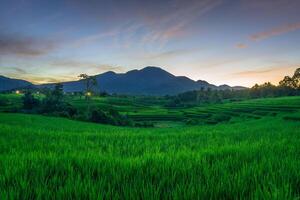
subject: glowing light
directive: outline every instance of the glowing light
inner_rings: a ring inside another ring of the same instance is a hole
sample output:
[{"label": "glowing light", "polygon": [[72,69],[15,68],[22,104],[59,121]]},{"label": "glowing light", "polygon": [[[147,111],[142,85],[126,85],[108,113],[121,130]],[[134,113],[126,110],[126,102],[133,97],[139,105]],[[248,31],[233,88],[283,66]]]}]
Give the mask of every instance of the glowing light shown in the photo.
[{"label": "glowing light", "polygon": [[91,96],[92,95],[91,92],[87,92],[86,94],[87,96]]},{"label": "glowing light", "polygon": [[18,90],[17,89],[15,93],[17,94],[20,94],[20,91]]}]

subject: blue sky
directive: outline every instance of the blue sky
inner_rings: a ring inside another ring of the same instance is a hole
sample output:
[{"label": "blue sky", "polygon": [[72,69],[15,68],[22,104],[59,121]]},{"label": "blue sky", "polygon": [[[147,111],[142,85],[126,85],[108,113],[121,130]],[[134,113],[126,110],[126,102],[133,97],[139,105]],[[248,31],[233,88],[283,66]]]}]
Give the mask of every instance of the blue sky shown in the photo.
[{"label": "blue sky", "polygon": [[133,0],[42,0],[0,0],[0,74],[16,78],[20,78],[39,83],[73,80],[81,73],[98,74],[107,71],[124,72],[134,69],[140,69],[146,66],[158,66],[176,75],[184,75],[196,80],[205,80],[214,84],[222,84],[252,86],[256,83],[270,81],[276,84],[285,75],[291,74],[300,64],[300,0],[156,0],[149,1]]}]

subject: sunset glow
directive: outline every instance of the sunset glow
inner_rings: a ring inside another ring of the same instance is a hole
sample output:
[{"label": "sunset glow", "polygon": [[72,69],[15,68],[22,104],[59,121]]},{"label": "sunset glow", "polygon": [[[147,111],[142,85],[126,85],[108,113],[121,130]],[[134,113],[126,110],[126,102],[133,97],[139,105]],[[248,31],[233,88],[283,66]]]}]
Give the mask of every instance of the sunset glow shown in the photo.
[{"label": "sunset glow", "polygon": [[44,83],[77,80],[78,74],[83,73],[94,75],[108,71],[125,72],[134,69],[140,69],[146,66],[158,66],[178,76],[186,76],[195,80],[204,80],[217,85],[223,84],[249,86],[271,80],[275,85],[283,76],[291,74],[300,64],[300,1],[294,0],[198,0],[139,1],[135,0],[111,1],[101,0],[97,1],[67,0],[40,1],[35,0],[2,0],[0,10],[0,75],[23,79],[36,83]]}]

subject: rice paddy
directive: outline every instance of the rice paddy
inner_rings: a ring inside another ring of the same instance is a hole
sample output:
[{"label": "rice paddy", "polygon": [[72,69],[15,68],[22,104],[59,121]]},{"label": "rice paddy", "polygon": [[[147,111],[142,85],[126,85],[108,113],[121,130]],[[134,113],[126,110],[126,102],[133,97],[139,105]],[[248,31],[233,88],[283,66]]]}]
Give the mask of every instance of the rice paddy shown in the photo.
[{"label": "rice paddy", "polygon": [[[120,127],[75,121],[62,118],[13,113],[5,113],[20,104],[20,98],[15,95],[1,95],[9,101],[1,107],[0,120],[0,199],[300,199],[300,97],[292,97],[261,99],[186,108],[169,109],[164,107],[161,99],[151,100],[144,105],[142,100],[130,98],[118,99],[111,97],[94,99],[94,106],[105,107],[112,106],[137,121],[155,121],[157,127],[147,128]],[[83,108],[84,102],[79,99],[70,99],[70,103]],[[196,120],[194,124],[181,123],[187,120]]]}]

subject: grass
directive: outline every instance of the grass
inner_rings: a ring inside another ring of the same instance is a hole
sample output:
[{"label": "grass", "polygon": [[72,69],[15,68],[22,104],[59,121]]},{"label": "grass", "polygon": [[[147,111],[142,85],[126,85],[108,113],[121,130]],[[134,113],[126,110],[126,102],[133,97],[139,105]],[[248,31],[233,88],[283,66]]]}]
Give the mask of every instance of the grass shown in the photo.
[{"label": "grass", "polygon": [[[175,116],[175,121],[159,120],[160,128],[136,128],[111,126],[81,122],[60,118],[24,114],[0,113],[0,199],[300,199],[300,148],[299,97],[288,98],[263,99],[183,109],[168,110],[156,103],[147,103],[139,114],[145,117],[150,116],[156,112],[149,113],[151,107],[156,108],[158,118],[164,119],[162,113]],[[230,120],[211,125],[206,123],[200,125],[188,126],[180,123],[180,119],[189,115],[193,115],[192,119],[203,120],[212,120],[214,115],[222,118],[230,116]],[[119,106],[123,108],[131,104],[134,109],[139,105],[138,100],[131,100]],[[101,99],[102,103],[110,99]],[[17,102],[18,98],[12,97]],[[175,126],[169,125],[176,122]]]},{"label": "grass", "polygon": [[[166,100],[162,98],[151,98],[145,100],[146,97],[108,97],[104,98],[94,98],[92,102],[92,107],[98,107],[102,109],[106,109],[113,108],[126,115],[135,122],[152,122],[157,127],[167,127],[165,125],[177,127],[185,124],[181,122],[193,121],[191,124],[199,125],[225,123],[251,119],[258,119],[267,116],[272,116],[296,112],[300,109],[300,97],[291,97],[269,98],[219,104],[205,105],[188,108],[168,108],[164,106]],[[67,100],[73,105],[80,109],[86,108],[86,102],[77,98],[71,98]]]},{"label": "grass", "polygon": [[[164,106],[167,100],[163,98],[153,97],[136,97],[132,96],[126,97],[117,96],[117,97],[112,96],[110,97],[96,97],[92,98],[91,107],[99,108],[103,110],[107,110],[111,108],[115,109],[135,122],[149,122],[153,123],[155,127],[173,127],[184,126],[185,124],[202,125],[213,125],[221,123],[232,123],[252,119],[259,119],[265,116],[273,116],[293,113],[300,110],[300,96],[292,97],[268,98],[235,102],[197,106],[189,108],[168,108]],[[16,109],[21,107],[21,99],[22,95],[10,94],[0,95],[0,99],[6,99],[9,103],[5,106],[0,106],[0,112],[14,112]],[[82,98],[69,96],[66,99],[69,103],[73,105],[79,110],[85,111],[88,103]]]}]

